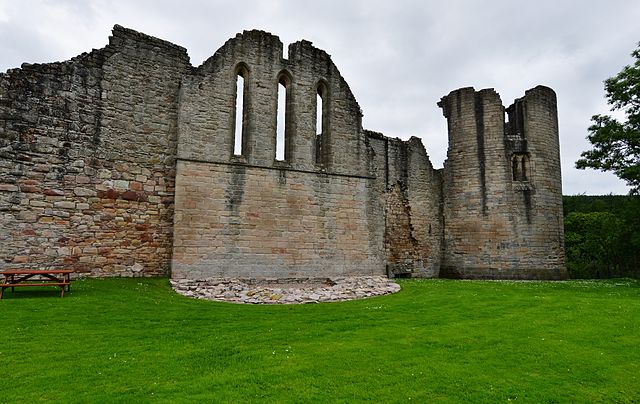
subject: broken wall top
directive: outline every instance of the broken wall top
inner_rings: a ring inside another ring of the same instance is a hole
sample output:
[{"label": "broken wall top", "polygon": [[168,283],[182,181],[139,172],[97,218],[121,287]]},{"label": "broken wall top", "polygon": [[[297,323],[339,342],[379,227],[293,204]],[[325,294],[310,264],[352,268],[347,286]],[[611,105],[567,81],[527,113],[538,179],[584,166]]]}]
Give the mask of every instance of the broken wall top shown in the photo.
[{"label": "broken wall top", "polygon": [[[229,40],[211,57],[184,79],[181,96],[178,157],[182,159],[210,162],[228,162],[269,167],[275,166],[310,171],[320,170],[333,173],[367,175],[365,138],[362,133],[360,108],[348,85],[327,53],[312,46],[311,42],[301,41],[289,45],[287,60],[283,58],[283,45],[278,37],[263,31],[253,30],[244,32]],[[286,91],[285,144],[285,159],[276,160],[276,144],[278,91]],[[237,113],[242,113],[242,152],[237,155],[234,151]],[[242,110],[236,106],[238,76],[242,77],[244,84]],[[318,95],[322,98],[323,123],[317,121]]]}]

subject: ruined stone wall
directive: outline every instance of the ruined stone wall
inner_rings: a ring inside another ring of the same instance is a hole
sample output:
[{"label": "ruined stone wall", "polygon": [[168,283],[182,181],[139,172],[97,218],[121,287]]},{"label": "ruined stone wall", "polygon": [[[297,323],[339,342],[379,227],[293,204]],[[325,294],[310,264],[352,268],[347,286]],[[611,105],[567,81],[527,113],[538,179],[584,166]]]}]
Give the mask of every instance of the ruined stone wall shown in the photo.
[{"label": "ruined stone wall", "polygon": [[[539,87],[529,91],[521,101],[526,113],[510,126],[505,124],[505,112],[498,94],[490,89],[476,92],[472,87],[454,91],[442,99],[440,105],[449,124],[449,149],[444,171],[444,238],[442,275],[451,277],[524,279],[535,278],[554,279],[566,277],[561,236],[562,231],[561,190],[555,93],[546,88]],[[524,163],[529,172],[525,177],[519,178]],[[525,129],[518,132],[517,126]]]},{"label": "ruined stone wall", "polygon": [[[282,57],[283,46],[278,37],[262,31],[246,31],[229,40],[211,57],[184,79],[181,91],[178,157],[184,160],[245,164],[271,167],[275,165],[286,168],[343,174],[369,175],[368,151],[361,127],[361,111],[353,94],[326,52],[313,47],[309,41],[300,41],[290,45],[287,60]],[[277,99],[279,80],[286,76],[289,101],[287,107],[287,153],[284,161],[276,161]],[[240,71],[245,77],[243,131],[243,154],[236,157],[233,152],[236,112],[236,77]],[[320,86],[327,88],[323,106],[328,112],[323,126],[325,141],[321,162],[316,162],[316,95]]]},{"label": "ruined stone wall", "polygon": [[[62,266],[95,275],[169,274],[181,278],[220,276],[249,277],[315,277],[381,274],[417,277],[447,276],[473,278],[565,278],[563,247],[562,207],[556,100],[552,90],[537,86],[505,110],[496,91],[466,88],[453,91],[440,102],[449,125],[449,155],[443,170],[435,170],[418,138],[403,141],[362,129],[360,106],[328,54],[304,40],[291,44],[285,59],[280,38],[262,31],[246,31],[229,40],[198,68],[191,67],[185,48],[116,25],[107,47],[61,63],[27,65],[0,75],[0,268]],[[285,159],[276,158],[279,84],[286,86]],[[234,152],[236,114],[242,113],[242,153]],[[238,75],[244,79],[244,109],[236,108]],[[322,96],[322,126],[316,119],[318,94]]]},{"label": "ruined stone wall", "polygon": [[177,103],[180,78],[189,65],[185,49],[116,25],[108,46],[65,62],[39,65],[27,65],[0,75],[0,244],[0,268],[58,266],[98,275],[114,275],[138,273],[167,274],[169,269],[172,240],[173,195],[177,126]]},{"label": "ruined stone wall", "polygon": [[[367,144],[361,128],[360,109],[348,86],[327,54],[304,41],[291,44],[287,60],[282,57],[282,44],[276,36],[260,31],[245,31],[229,41],[201,66],[184,78],[180,103],[178,159],[173,265],[173,277],[239,276],[244,277],[320,277],[332,275],[385,273],[383,240],[384,220],[380,195],[374,191]],[[283,161],[276,160],[276,136],[278,85],[283,76],[287,85],[286,153]],[[236,79],[240,72],[244,80],[242,155],[234,154],[236,107]],[[327,112],[323,126],[323,146],[320,158],[316,158],[316,100],[320,85],[323,91],[323,106]]]},{"label": "ruined stone wall", "polygon": [[387,272],[392,277],[438,277],[442,254],[441,248],[442,228],[441,200],[442,196],[440,171],[434,170],[420,139],[412,138],[408,141],[388,138],[378,133],[369,131],[367,133],[374,156],[377,192],[384,197],[385,207],[385,244]]}]

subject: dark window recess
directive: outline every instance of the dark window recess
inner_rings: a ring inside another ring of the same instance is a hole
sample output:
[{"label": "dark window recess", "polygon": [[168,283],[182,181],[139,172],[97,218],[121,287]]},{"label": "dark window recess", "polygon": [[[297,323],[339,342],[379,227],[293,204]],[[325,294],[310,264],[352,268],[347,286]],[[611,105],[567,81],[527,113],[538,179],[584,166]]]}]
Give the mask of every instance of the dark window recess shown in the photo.
[{"label": "dark window recess", "polygon": [[513,180],[523,182],[528,181],[529,171],[529,157],[527,154],[517,153],[512,156],[512,172]]}]

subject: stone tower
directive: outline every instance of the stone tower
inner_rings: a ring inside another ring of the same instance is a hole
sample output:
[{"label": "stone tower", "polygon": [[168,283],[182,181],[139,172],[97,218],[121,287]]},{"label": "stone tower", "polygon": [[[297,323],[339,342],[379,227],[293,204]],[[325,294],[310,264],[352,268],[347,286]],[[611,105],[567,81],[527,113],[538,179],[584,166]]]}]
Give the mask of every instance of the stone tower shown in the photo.
[{"label": "stone tower", "polygon": [[476,91],[472,88],[459,89],[442,98],[440,105],[448,121],[449,133],[449,148],[444,170],[443,193],[443,218],[444,222],[442,276],[468,278],[531,279],[552,279],[567,278],[564,267],[562,199],[556,102],[555,92],[547,87],[539,86],[532,89],[506,109],[509,121],[505,122],[505,110],[498,94],[491,89]]}]

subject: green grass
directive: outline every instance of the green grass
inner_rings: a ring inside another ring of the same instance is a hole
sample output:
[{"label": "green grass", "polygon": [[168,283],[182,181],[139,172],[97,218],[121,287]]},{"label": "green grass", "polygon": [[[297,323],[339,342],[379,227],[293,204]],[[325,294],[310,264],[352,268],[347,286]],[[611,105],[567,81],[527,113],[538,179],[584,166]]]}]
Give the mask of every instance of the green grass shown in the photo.
[{"label": "green grass", "polygon": [[402,290],[399,294],[358,301],[312,305],[250,306],[188,299],[172,292],[166,279],[100,279],[74,281],[71,292],[62,300],[55,289],[6,291],[0,306],[0,374],[2,378],[0,402],[62,401],[67,402],[360,402],[508,402],[638,402],[640,395],[640,281],[496,282],[432,280],[401,280]]}]

